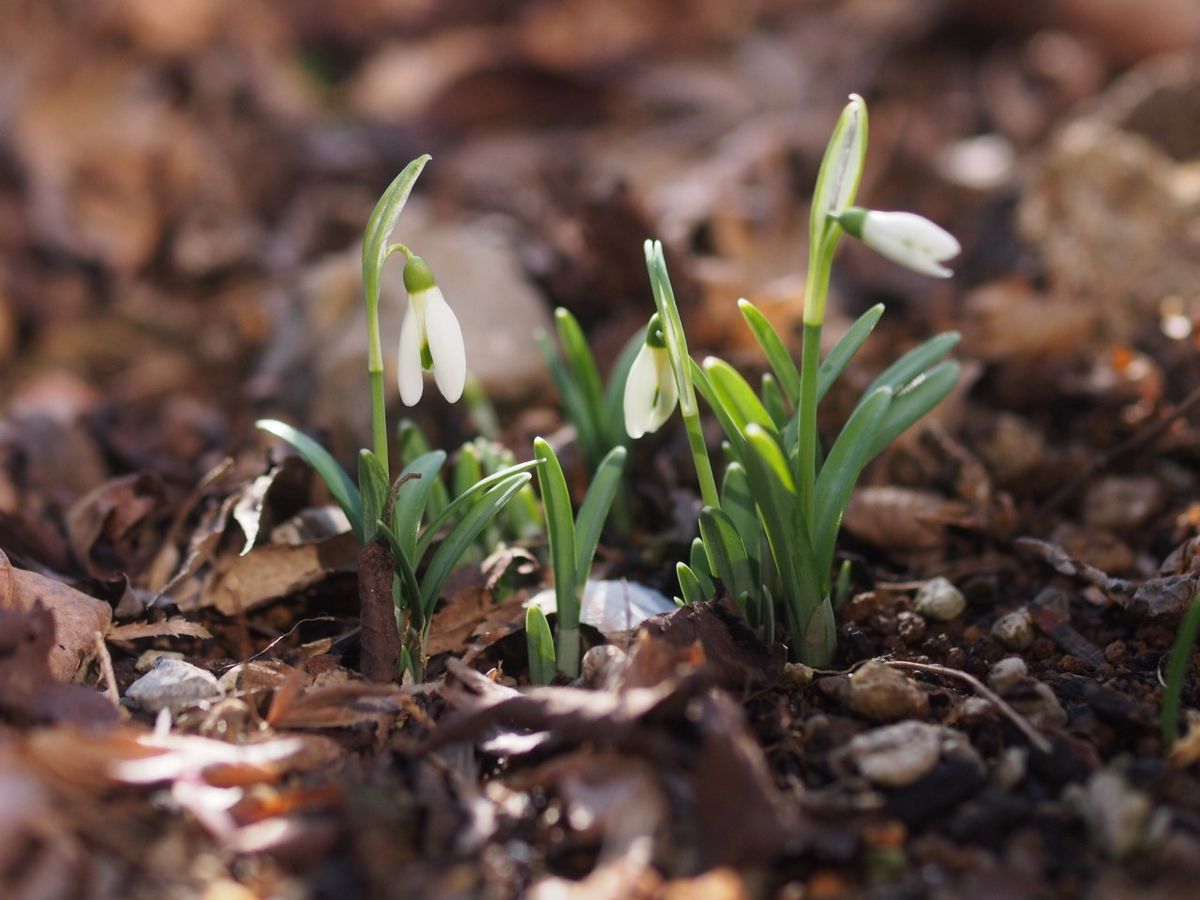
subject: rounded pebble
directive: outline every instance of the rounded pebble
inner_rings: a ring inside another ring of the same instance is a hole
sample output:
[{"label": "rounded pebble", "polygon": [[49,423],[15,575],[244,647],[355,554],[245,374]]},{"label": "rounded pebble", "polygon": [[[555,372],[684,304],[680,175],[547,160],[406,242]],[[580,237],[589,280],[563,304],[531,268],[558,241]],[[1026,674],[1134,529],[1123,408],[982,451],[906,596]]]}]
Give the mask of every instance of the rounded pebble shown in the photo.
[{"label": "rounded pebble", "polygon": [[996,621],[992,628],[992,636],[1006,647],[1013,650],[1024,650],[1032,646],[1035,636],[1033,622],[1027,607],[1022,607],[1005,615]]},{"label": "rounded pebble", "polygon": [[923,585],[918,591],[914,601],[914,608],[916,612],[928,619],[946,622],[951,621],[961,615],[966,605],[964,594],[952,583],[944,577],[935,577]]}]

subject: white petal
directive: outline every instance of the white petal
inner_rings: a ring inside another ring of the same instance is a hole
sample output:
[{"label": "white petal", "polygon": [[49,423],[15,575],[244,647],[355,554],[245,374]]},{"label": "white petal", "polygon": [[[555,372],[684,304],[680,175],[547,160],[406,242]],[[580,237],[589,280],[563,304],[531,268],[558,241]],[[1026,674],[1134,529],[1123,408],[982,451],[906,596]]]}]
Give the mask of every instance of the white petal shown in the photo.
[{"label": "white petal", "polygon": [[398,376],[401,399],[405,405],[412,406],[419,402],[423,391],[423,378],[420,349],[421,342],[420,329],[411,298],[403,320],[400,335],[398,363]]},{"label": "white petal", "polygon": [[427,303],[425,318],[426,335],[433,363],[433,372],[437,386],[446,399],[452,403],[460,398],[464,390],[466,375],[465,349],[461,329],[455,314],[445,300],[439,288],[435,287],[426,291]]},{"label": "white petal", "polygon": [[939,277],[947,277],[953,273],[939,263],[957,256],[961,249],[957,240],[945,230],[931,221],[913,213],[870,211],[863,222],[862,235],[863,242],[894,262],[919,272]]},{"label": "white petal", "polygon": [[658,391],[657,380],[657,369],[652,353],[652,348],[643,343],[629,370],[625,386],[623,407],[627,432],[632,439],[638,439],[648,432],[654,430],[651,426],[653,419],[655,397]]},{"label": "white petal", "polygon": [[671,415],[676,405],[678,397],[678,390],[668,354],[664,349],[652,349],[654,361],[656,365],[656,380],[658,389],[655,403],[651,411],[648,430],[652,432],[657,431]]}]

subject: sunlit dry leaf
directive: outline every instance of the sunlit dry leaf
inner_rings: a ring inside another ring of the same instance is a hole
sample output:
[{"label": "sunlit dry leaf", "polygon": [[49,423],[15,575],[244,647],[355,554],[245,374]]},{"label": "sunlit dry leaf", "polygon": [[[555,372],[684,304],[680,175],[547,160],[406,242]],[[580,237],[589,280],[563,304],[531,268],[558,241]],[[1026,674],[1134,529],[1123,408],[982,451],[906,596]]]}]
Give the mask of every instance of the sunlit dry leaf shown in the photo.
[{"label": "sunlit dry leaf", "polygon": [[158,545],[161,535],[154,518],[163,511],[166,503],[165,487],[160,478],[152,474],[138,474],[113,479],[95,488],[77,502],[68,512],[66,523],[70,546],[76,557],[93,577],[104,580],[112,579],[123,572],[136,578],[142,566],[148,563]]},{"label": "sunlit dry leaf", "polygon": [[170,637],[187,636],[206,640],[212,638],[212,634],[203,626],[180,617],[172,617],[160,622],[134,623],[110,627],[106,635],[107,640],[135,640],[150,637]]},{"label": "sunlit dry leaf", "polygon": [[286,545],[259,547],[244,556],[233,556],[218,560],[213,578],[201,600],[201,605],[211,605],[226,615],[234,615],[308,587],[335,573],[353,571],[359,548],[353,533],[346,533],[317,543],[292,546]]}]

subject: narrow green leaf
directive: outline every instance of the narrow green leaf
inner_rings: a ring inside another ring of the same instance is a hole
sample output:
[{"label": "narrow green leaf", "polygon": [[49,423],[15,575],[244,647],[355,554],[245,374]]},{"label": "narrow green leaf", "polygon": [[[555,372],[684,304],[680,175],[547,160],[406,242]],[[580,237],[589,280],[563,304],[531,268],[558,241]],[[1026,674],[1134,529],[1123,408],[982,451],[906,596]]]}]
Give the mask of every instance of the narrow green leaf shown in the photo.
[{"label": "narrow green leaf", "polygon": [[419,586],[411,559],[407,556],[396,534],[386,523],[379,521],[377,525],[377,533],[386,540],[392,552],[395,575],[399,582],[399,591],[393,589],[393,596],[399,613],[408,612],[411,618],[411,627],[418,632],[423,628],[424,611],[421,601],[421,595]]},{"label": "narrow green leaf", "polygon": [[770,433],[778,434],[773,420],[747,381],[731,366],[723,360],[711,356],[704,359],[703,368],[718,399],[730,414],[736,426],[743,432],[748,424],[756,424]]},{"label": "narrow green leaf", "polygon": [[721,508],[733,522],[752,563],[753,577],[757,582],[761,569],[761,553],[762,531],[748,475],[744,466],[737,462],[732,462],[726,466],[721,488]]},{"label": "narrow green leaf", "polygon": [[405,205],[417,178],[431,157],[427,153],[410,162],[396,177],[381,195],[368,219],[364,234],[362,257],[362,268],[364,276],[364,288],[368,296],[368,303],[377,303],[379,292],[379,274],[388,254],[387,238],[393,229]]},{"label": "narrow green leaf", "polygon": [[421,602],[427,624],[447,578],[462,555],[472,544],[478,535],[519,489],[532,478],[528,473],[519,473],[502,480],[476,501],[450,531],[434,553],[420,583]]},{"label": "narrow green leaf", "polygon": [[451,480],[454,497],[460,495],[468,490],[483,477],[483,466],[482,455],[474,443],[469,442],[462,445],[455,463]]},{"label": "narrow green leaf", "polygon": [[700,583],[706,598],[710,599],[715,596],[716,591],[712,573],[707,554],[705,550],[703,541],[698,537],[693,540],[690,548],[689,561],[689,568]]},{"label": "narrow green leaf", "polygon": [[769,373],[763,373],[761,380],[760,391],[763,404],[771,418],[772,422],[776,431],[780,432],[787,427],[790,416],[787,402],[777,380]]},{"label": "narrow green leaf", "polygon": [[359,541],[365,544],[364,535],[362,504],[358,489],[345,471],[322,446],[311,438],[291,426],[277,420],[264,419],[256,422],[257,427],[288,443],[320,476],[328,488],[332,497],[342,509]]},{"label": "narrow green leaf", "polygon": [[534,439],[534,454],[540,465],[538,476],[547,524],[547,536],[554,579],[559,629],[578,630],[581,599],[579,593],[582,586],[577,582],[576,536],[572,507],[566,481],[554,450],[543,438]]},{"label": "narrow green leaf", "polygon": [[603,405],[601,379],[594,358],[581,327],[573,315],[566,308],[558,307],[554,313],[556,329],[566,363],[574,381],[578,384],[590,419],[599,425],[603,414]]},{"label": "narrow green leaf", "polygon": [[747,430],[747,472],[755,499],[761,513],[772,557],[784,585],[785,607],[792,633],[798,633],[823,595],[817,580],[808,525],[798,511],[798,500],[789,467],[773,437],[753,424]]},{"label": "narrow green leaf", "polygon": [[746,451],[746,443],[744,435],[733,412],[726,407],[723,399],[719,397],[707,374],[701,366],[689,359],[690,373],[696,390],[710,407],[725,433],[735,459],[742,460]]},{"label": "narrow green leaf", "polygon": [[864,398],[880,386],[887,386],[899,390],[948,354],[961,340],[958,332],[951,331],[939,334],[906,353],[879,375],[864,391]]},{"label": "narrow green leaf", "polygon": [[[397,434],[400,452],[400,461],[402,466],[408,466],[420,457],[432,452],[432,448],[420,427],[410,419],[402,419],[397,426]],[[430,517],[437,516],[446,508],[450,501],[449,493],[444,483],[438,478],[426,503],[424,514]]]},{"label": "narrow green leaf", "polygon": [[715,507],[706,507],[700,512],[699,523],[702,538],[713,569],[735,599],[744,595],[757,596],[761,586],[756,582],[748,554],[733,522],[727,514]]},{"label": "narrow green leaf", "polygon": [[534,335],[538,345],[559,395],[565,416],[575,429],[577,441],[586,459],[590,461],[600,446],[599,425],[581,387],[573,376],[558,348],[543,331]]},{"label": "narrow green leaf", "polygon": [[960,376],[961,367],[956,361],[945,361],[935,366],[903,387],[895,396],[887,415],[876,433],[871,450],[871,458],[882,452],[888,445],[940,403],[954,388]]},{"label": "narrow green leaf", "polygon": [[874,437],[893,400],[893,392],[889,387],[883,387],[876,390],[857,407],[840,433],[818,475],[814,497],[814,521],[812,525],[814,560],[818,568],[818,576],[823,587],[828,585],[834,545],[843,514],[862,469],[870,459]]},{"label": "narrow green leaf", "polygon": [[531,605],[527,609],[525,623],[530,681],[536,686],[545,686],[553,682],[555,671],[555,653],[553,636],[545,613],[537,605]]},{"label": "narrow green leaf", "polygon": [[362,449],[359,454],[358,469],[358,477],[363,519],[363,544],[369,543],[375,539],[377,532],[376,522],[386,518],[386,509],[389,499],[391,486],[381,463],[372,450]]},{"label": "narrow green leaf", "polygon": [[818,373],[817,402],[822,399],[875,328],[884,311],[884,304],[876,304],[860,316],[842,336],[826,356],[819,366]]},{"label": "narrow green leaf", "polygon": [[696,574],[687,564],[680,562],[676,564],[677,577],[684,604],[689,605],[712,599],[712,594],[707,593]]},{"label": "narrow green leaf", "polygon": [[774,374],[793,407],[799,402],[801,381],[800,374],[785,344],[763,313],[746,299],[739,299],[738,307],[762,350]]},{"label": "narrow green leaf", "polygon": [[432,542],[438,535],[440,531],[459,515],[466,513],[468,506],[476,501],[482,494],[513,474],[527,471],[539,464],[535,461],[527,461],[500,470],[480,480],[465,493],[458,496],[439,513],[431,516],[417,540],[413,558],[418,560],[424,557]]},{"label": "narrow green leaf", "polygon": [[615,447],[607,454],[597,470],[580,507],[575,522],[575,583],[582,586],[586,583],[604,524],[614,499],[620,486],[627,452],[624,447]]},{"label": "narrow green leaf", "polygon": [[440,482],[439,475],[447,457],[444,451],[436,450],[419,456],[404,468],[397,480],[396,498],[392,511],[393,529],[407,557],[415,562],[421,558],[416,549],[417,534],[429,499],[436,486]]},{"label": "narrow green leaf", "polygon": [[1161,735],[1164,746],[1169,747],[1178,739],[1178,721],[1183,685],[1197,638],[1200,634],[1200,593],[1193,598],[1179,626],[1176,639],[1173,645],[1168,662],[1160,716]]}]

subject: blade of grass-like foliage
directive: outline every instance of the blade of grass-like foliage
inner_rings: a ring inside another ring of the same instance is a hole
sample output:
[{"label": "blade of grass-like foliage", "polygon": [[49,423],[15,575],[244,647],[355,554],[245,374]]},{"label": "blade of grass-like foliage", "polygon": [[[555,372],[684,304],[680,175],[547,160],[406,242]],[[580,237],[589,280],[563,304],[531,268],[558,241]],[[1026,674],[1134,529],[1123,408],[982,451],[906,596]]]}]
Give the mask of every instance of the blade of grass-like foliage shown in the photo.
[{"label": "blade of grass-like foliage", "polygon": [[705,359],[703,367],[717,399],[724,407],[739,430],[743,432],[748,424],[754,423],[767,431],[777,435],[777,431],[774,421],[747,381],[731,366],[723,360],[710,356]]},{"label": "blade of grass-like foliage", "polygon": [[620,485],[627,452],[624,447],[615,447],[607,454],[597,470],[579,509],[575,524],[575,558],[576,584],[581,585],[586,583],[604,524]]},{"label": "blade of grass-like foliage", "polygon": [[700,512],[699,521],[701,536],[713,568],[731,595],[736,598],[745,596],[756,597],[761,588],[754,576],[749,556],[733,522],[727,514],[714,507],[706,507]]},{"label": "blade of grass-like foliage", "polygon": [[715,596],[715,586],[713,582],[711,569],[703,541],[698,537],[693,540],[690,548],[689,561],[689,568],[698,580],[707,600]]},{"label": "blade of grass-like foliage", "polygon": [[362,504],[358,489],[345,471],[321,445],[300,431],[278,420],[265,419],[256,421],[257,427],[288,443],[320,476],[328,488],[332,496],[342,509],[350,523],[353,531],[360,543],[365,543]]},{"label": "blade of grass-like foliage", "polygon": [[[408,466],[418,458],[431,452],[432,448],[421,428],[410,419],[403,419],[398,423],[397,430],[401,466]],[[440,477],[434,486],[425,506],[424,514],[430,517],[438,516],[448,505],[450,501],[449,492]]]},{"label": "blade of grass-like foliage", "polygon": [[535,461],[527,461],[500,470],[483,478],[469,489],[466,493],[459,495],[438,514],[430,518],[416,541],[413,558],[418,560],[424,557],[431,544],[442,528],[446,527],[457,515],[465,513],[468,506],[484,493],[511,475],[527,471],[539,464]]},{"label": "blade of grass-like foliage", "polygon": [[875,434],[871,451],[871,458],[882,452],[889,444],[941,402],[954,388],[960,377],[961,367],[956,361],[946,361],[937,365],[902,388],[895,396],[886,416]]},{"label": "blade of grass-like foliage", "polygon": [[834,546],[843,514],[862,469],[870,459],[875,433],[882,422],[894,397],[891,388],[884,387],[876,390],[856,408],[839,435],[818,475],[814,498],[814,521],[812,525],[814,558],[822,586],[828,586]]},{"label": "blade of grass-like foliage", "polygon": [[560,307],[555,310],[555,325],[565,361],[575,381],[579,386],[590,419],[599,425],[603,413],[602,384],[595,360],[582,329],[573,315],[564,308]]},{"label": "blade of grass-like foliage", "polygon": [[689,359],[689,365],[695,389],[710,407],[725,433],[735,459],[742,460],[746,451],[746,441],[743,433],[739,428],[732,413],[726,407],[716,392],[705,371],[697,363]]},{"label": "blade of grass-like foliage", "polygon": [[1165,688],[1163,694],[1160,718],[1161,731],[1163,744],[1169,748],[1178,738],[1178,719],[1183,683],[1197,638],[1200,633],[1200,594],[1194,597],[1180,625],[1176,639],[1172,648],[1167,668]]},{"label": "blade of grass-like foliage", "polygon": [[419,585],[412,562],[405,554],[396,534],[386,523],[377,521],[378,534],[386,539],[392,552],[395,574],[400,583],[400,590],[393,592],[397,608],[400,612],[409,611],[412,628],[419,632],[423,626],[424,616]]},{"label": "blade of grass-like foliage", "polygon": [[798,500],[789,467],[773,437],[753,424],[747,428],[747,472],[753,494],[762,516],[772,557],[784,586],[785,604],[790,626],[797,635],[822,596],[815,573],[812,545],[807,524],[798,513]]},{"label": "blade of grass-like foliage", "polygon": [[540,465],[538,476],[547,525],[547,536],[553,573],[557,613],[556,663],[560,671],[572,678],[577,676],[580,656],[580,641],[579,624],[583,585],[577,582],[575,528],[569,492],[560,464],[551,446],[540,437],[534,439],[534,455]]},{"label": "blade of grass-like foliage", "polygon": [[817,399],[819,403],[872,332],[884,312],[884,304],[877,304],[860,316],[843,335],[829,352],[819,366],[818,376]]},{"label": "blade of grass-like foliage", "polygon": [[553,681],[555,672],[555,653],[553,636],[545,613],[535,605],[530,605],[527,610],[525,624],[530,680],[535,685],[541,686],[548,685]]},{"label": "blade of grass-like foliage", "polygon": [[576,437],[585,457],[590,460],[600,445],[599,426],[579,385],[573,377],[558,348],[545,333],[539,332],[535,337],[537,344],[557,389],[567,420],[575,427]]},{"label": "blade of grass-like foliage", "polygon": [[646,329],[643,325],[623,346],[609,374],[609,378],[603,397],[604,425],[609,446],[628,446],[629,440],[624,421],[623,398],[628,374],[645,338]]},{"label": "blade of grass-like foliage", "polygon": [[790,417],[786,400],[777,380],[769,373],[764,373],[761,378],[760,393],[763,404],[771,418],[776,431],[782,431],[787,425]]},{"label": "blade of grass-like foliage", "polygon": [[711,599],[711,595],[705,592],[704,588],[694,571],[686,563],[680,562],[676,564],[676,573],[684,605],[690,605]]},{"label": "blade of grass-like foliage", "polygon": [[935,336],[909,351],[881,373],[866,389],[863,396],[867,396],[878,387],[885,386],[898,390],[939,361],[959,343],[961,337],[958,332],[950,331]]},{"label": "blade of grass-like foliage", "polygon": [[450,531],[435,551],[420,583],[421,604],[426,625],[432,615],[434,607],[448,576],[462,555],[496,514],[521,487],[532,478],[528,473],[518,473],[503,479],[475,502]]},{"label": "blade of grass-like foliage", "polygon": [[483,459],[478,447],[473,443],[464,443],[460,449],[458,457],[454,465],[451,482],[454,495],[457,496],[467,491],[483,477]]},{"label": "blade of grass-like foliage", "polygon": [[439,475],[446,459],[445,451],[435,450],[419,456],[404,468],[398,480],[409,478],[398,487],[392,511],[393,530],[406,556],[415,564],[421,557],[416,548],[417,535],[429,498],[440,480]]},{"label": "blade of grass-like foliage", "polygon": [[786,346],[776,331],[761,311],[746,299],[739,299],[738,307],[762,350],[783,391],[793,407],[798,403],[800,395],[800,374]]},{"label": "blade of grass-like foliage", "polygon": [[369,218],[364,233],[362,256],[362,265],[364,276],[364,288],[370,302],[377,302],[379,294],[379,275],[388,253],[387,239],[404,207],[416,180],[431,157],[427,153],[412,161],[396,177],[380,197]]},{"label": "blade of grass-like foliage", "polygon": [[726,467],[721,487],[721,509],[727,514],[734,524],[744,547],[751,560],[753,578],[757,583],[761,569],[761,528],[748,476],[745,468],[741,463],[733,462]]},{"label": "blade of grass-like foliage", "polygon": [[374,540],[377,535],[377,521],[385,519],[386,510],[391,488],[387,476],[379,459],[371,450],[363,449],[359,452],[358,469],[358,477],[362,507],[363,525],[362,541],[364,545]]}]

